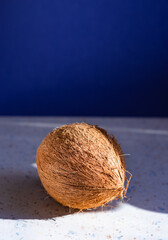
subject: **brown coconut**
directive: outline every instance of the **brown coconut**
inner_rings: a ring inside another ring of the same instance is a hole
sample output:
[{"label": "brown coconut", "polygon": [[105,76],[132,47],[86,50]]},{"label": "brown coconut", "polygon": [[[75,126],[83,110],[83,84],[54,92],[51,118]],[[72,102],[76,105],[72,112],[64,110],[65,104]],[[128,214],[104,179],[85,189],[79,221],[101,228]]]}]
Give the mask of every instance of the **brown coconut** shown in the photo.
[{"label": "brown coconut", "polygon": [[95,208],[115,199],[125,196],[129,181],[127,179],[127,185],[125,188],[126,170],[125,161],[123,153],[116,139],[107,134],[107,132],[97,126],[84,123],[73,123],[75,124],[65,125],[59,128],[55,129],[46,136],[38,148],[36,158],[38,173],[44,187],[50,196],[63,205],[82,210],[83,209]]}]

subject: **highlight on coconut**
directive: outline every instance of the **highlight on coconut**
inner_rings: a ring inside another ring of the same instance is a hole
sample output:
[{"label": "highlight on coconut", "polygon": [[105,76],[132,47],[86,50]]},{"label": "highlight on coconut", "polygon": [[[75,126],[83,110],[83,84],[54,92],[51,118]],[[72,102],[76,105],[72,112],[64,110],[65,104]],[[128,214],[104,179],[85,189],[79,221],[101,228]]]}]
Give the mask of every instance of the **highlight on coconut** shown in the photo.
[{"label": "highlight on coconut", "polygon": [[55,129],[46,136],[38,148],[36,158],[38,173],[42,184],[50,196],[63,205],[71,208],[83,210],[102,206],[109,202],[119,198],[123,199],[127,191],[127,190],[131,176],[131,173],[129,180],[126,176],[126,167],[124,155],[119,144],[114,136],[110,136],[105,130],[96,125],[92,125],[85,123],[72,123],[74,124],[64,125],[59,128]]}]

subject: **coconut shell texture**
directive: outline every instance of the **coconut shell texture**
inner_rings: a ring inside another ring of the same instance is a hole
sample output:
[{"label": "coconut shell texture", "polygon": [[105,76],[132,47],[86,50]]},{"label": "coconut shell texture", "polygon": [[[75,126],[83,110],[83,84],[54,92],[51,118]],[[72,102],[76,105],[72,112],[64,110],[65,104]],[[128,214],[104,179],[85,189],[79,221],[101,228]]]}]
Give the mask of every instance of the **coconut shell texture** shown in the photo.
[{"label": "coconut shell texture", "polygon": [[115,199],[122,197],[126,191],[124,184],[126,178],[125,174],[126,170],[124,157],[121,149],[115,138],[108,135],[106,131],[97,126],[84,123],[73,123],[75,124],[65,125],[59,128],[55,129],[46,136],[38,148],[36,158],[38,173],[42,183],[48,194],[61,204],[65,206],[82,210],[84,209],[95,208]]}]

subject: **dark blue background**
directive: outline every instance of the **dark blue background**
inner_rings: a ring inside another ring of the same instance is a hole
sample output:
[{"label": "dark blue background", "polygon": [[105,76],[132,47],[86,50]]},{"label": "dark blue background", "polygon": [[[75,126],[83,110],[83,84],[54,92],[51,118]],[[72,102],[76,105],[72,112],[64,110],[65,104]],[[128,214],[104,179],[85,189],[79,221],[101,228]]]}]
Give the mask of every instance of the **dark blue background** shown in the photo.
[{"label": "dark blue background", "polygon": [[138,0],[68,0],[0,0],[0,115],[93,115],[116,116],[168,116],[168,1]]}]

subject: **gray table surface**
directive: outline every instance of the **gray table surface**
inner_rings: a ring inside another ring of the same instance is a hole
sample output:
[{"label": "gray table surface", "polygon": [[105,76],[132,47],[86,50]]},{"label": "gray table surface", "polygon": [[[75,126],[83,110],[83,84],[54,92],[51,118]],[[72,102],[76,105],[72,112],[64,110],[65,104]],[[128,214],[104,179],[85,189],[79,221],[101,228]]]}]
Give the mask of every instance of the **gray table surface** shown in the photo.
[{"label": "gray table surface", "polygon": [[[168,239],[168,119],[156,118],[111,118],[67,117],[1,117],[0,120],[0,240],[5,240],[58,239],[119,239]],[[68,208],[61,205],[48,196],[41,185],[37,172],[35,161],[36,150],[44,137],[54,128],[68,123],[86,121],[87,123],[96,124],[104,128],[111,134],[115,135],[122,147],[125,154],[131,154],[126,157],[127,168],[133,175],[127,194],[127,199],[123,204],[119,201],[110,203],[105,207],[79,213],[72,211]]]}]

